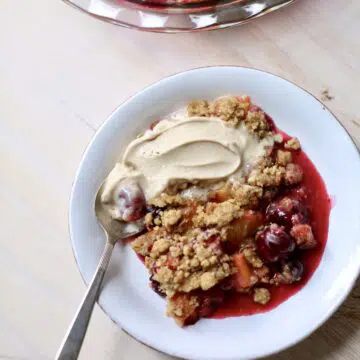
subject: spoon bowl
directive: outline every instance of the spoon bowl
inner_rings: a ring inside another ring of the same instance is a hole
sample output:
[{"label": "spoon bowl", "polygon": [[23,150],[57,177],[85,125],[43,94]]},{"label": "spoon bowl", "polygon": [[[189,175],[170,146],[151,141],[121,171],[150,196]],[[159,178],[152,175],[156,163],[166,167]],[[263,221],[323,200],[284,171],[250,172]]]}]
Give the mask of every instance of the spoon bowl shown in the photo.
[{"label": "spoon bowl", "polygon": [[134,236],[141,232],[144,228],[144,219],[142,218],[133,222],[129,223],[116,219],[112,218],[101,200],[101,196],[103,192],[104,186],[104,182],[99,189],[96,196],[95,201],[94,207],[96,216],[100,224],[107,236],[107,240],[115,244],[119,239],[124,239],[129,237]]}]

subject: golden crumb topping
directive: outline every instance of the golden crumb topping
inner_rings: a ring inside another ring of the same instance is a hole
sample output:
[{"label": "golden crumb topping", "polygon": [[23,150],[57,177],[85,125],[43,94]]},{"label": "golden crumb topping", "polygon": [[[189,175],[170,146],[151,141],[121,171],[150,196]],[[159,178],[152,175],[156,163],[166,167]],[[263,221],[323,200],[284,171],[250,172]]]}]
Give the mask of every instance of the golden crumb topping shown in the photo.
[{"label": "golden crumb topping", "polygon": [[263,191],[262,187],[245,184],[243,184],[239,186],[234,188],[233,193],[234,198],[237,200],[238,204],[242,207],[248,207],[252,208],[257,206],[263,195]]},{"label": "golden crumb topping", "polygon": [[182,205],[184,202],[180,195],[176,194],[177,195],[170,195],[166,193],[161,193],[160,195],[152,199],[148,202],[151,205],[161,208],[163,208],[169,205]]},{"label": "golden crumb topping", "polygon": [[255,110],[257,111],[250,111],[248,112],[245,120],[245,124],[250,133],[252,133],[260,137],[260,138],[264,138],[272,133],[271,128],[268,121],[266,119],[265,114],[264,112],[260,110]]},{"label": "golden crumb topping", "polygon": [[220,203],[209,203],[204,206],[198,206],[193,221],[194,225],[200,228],[215,226],[218,227],[222,227],[228,224],[235,219],[241,216],[240,205],[235,199],[231,199]]},{"label": "golden crumb topping", "polygon": [[271,297],[270,292],[268,289],[264,288],[255,288],[254,293],[254,302],[258,303],[262,305],[266,305],[269,301]]},{"label": "golden crumb topping", "polygon": [[226,96],[228,97],[223,97],[216,100],[210,104],[210,114],[221,118],[222,120],[231,125],[234,126],[238,125],[239,122],[245,119],[246,114],[249,104],[244,102],[240,102],[238,98],[231,96]]},{"label": "golden crumb topping", "polygon": [[162,224],[167,230],[171,230],[175,225],[179,223],[182,218],[183,214],[183,211],[180,209],[171,209],[164,211],[162,215],[161,216],[161,220]]},{"label": "golden crumb topping", "polygon": [[285,147],[286,149],[295,150],[295,151],[300,149],[301,147],[299,140],[295,137],[293,137],[285,143]]},{"label": "golden crumb topping", "polygon": [[245,248],[243,252],[244,255],[249,264],[250,264],[255,268],[262,268],[264,264],[260,257],[258,256],[256,251],[252,248]]},{"label": "golden crumb topping", "polygon": [[292,156],[291,152],[288,151],[278,150],[276,154],[276,161],[278,165],[285,166],[290,163],[292,162]]},{"label": "golden crumb topping", "polygon": [[233,96],[224,96],[212,102],[210,102],[203,100],[194,100],[189,103],[187,108],[187,112],[189,116],[212,116],[219,117],[229,125],[234,127],[238,125],[241,121],[245,120],[248,111],[250,106],[250,100],[247,96],[242,98]]},{"label": "golden crumb topping", "polygon": [[161,229],[155,229],[139,237],[132,242],[132,246],[136,252],[145,257],[145,264],[151,274],[152,279],[156,281],[160,284],[160,288],[167,296],[171,296],[176,292],[189,292],[197,289],[208,290],[219,282],[233,273],[233,269],[231,258],[222,251],[221,242],[225,240],[222,233],[215,229],[209,229],[205,231],[194,229],[189,229],[186,233],[182,234],[173,233],[173,234],[166,233]]},{"label": "golden crumb topping", "polygon": [[187,111],[189,116],[209,116],[210,114],[209,108],[209,104],[207,101],[203,100],[194,100],[190,102],[187,107]]},{"label": "golden crumb topping", "polygon": [[272,187],[280,185],[285,175],[285,167],[274,165],[270,167],[266,167],[262,170],[256,169],[251,172],[248,178],[248,182],[250,185],[262,187]]}]

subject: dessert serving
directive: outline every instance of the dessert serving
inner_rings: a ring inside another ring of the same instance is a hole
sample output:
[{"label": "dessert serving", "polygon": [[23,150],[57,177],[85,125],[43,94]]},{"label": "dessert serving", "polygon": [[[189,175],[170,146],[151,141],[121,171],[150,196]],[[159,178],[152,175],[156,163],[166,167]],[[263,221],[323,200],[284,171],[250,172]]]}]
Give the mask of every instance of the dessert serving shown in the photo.
[{"label": "dessert serving", "polygon": [[287,135],[278,129],[272,119],[247,96],[225,96],[212,101],[198,100],[191,101],[188,106],[151,125],[149,129],[130,142],[119,161],[106,179],[101,197],[105,210],[115,219],[125,224],[144,218],[146,226],[144,233],[131,241],[131,245],[149,271],[151,289],[167,300],[167,316],[173,317],[180,326],[190,325],[205,317],[223,318],[229,316],[249,315],[271,310],[304,286],[319,264],[326,243],[331,203],[324,184],[315,167],[302,150],[298,139]]}]

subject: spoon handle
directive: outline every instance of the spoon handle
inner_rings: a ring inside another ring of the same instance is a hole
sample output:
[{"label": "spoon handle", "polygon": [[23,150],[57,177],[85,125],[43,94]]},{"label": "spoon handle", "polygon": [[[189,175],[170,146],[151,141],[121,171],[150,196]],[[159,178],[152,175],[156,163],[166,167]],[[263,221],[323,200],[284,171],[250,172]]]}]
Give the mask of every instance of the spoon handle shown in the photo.
[{"label": "spoon handle", "polygon": [[113,241],[107,241],[102,255],[96,271],[84,297],[72,322],[66,334],[58,352],[54,360],[75,360],[77,359],[84,339],[94,306],[97,300],[105,272],[108,266],[114,246]]}]

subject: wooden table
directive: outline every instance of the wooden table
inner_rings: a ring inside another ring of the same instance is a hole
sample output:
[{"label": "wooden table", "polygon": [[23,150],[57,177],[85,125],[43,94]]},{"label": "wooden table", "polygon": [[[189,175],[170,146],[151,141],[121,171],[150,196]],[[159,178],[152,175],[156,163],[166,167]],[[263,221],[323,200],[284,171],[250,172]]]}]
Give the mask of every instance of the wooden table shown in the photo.
[{"label": "wooden table", "polygon": [[[0,153],[1,165],[0,188],[0,210],[2,234],[0,241],[0,359],[52,359],[85,289],[74,261],[69,241],[67,216],[70,191],[75,172],[86,145],[104,120],[117,105],[144,86],[172,73],[206,65],[229,64],[257,67],[277,74],[295,82],[321,98],[325,89],[330,93],[326,102],[360,146],[360,117],[359,113],[360,79],[360,1],[300,0],[293,6],[238,28],[208,33],[169,35],[136,32],[100,22],[68,7],[59,1],[39,0],[26,1],[0,0]],[[360,285],[338,312],[311,337],[291,349],[269,359],[315,360],[328,359],[354,360],[360,358]],[[80,358],[85,360],[170,359],[136,342],[114,325],[100,309],[96,307]]]}]

